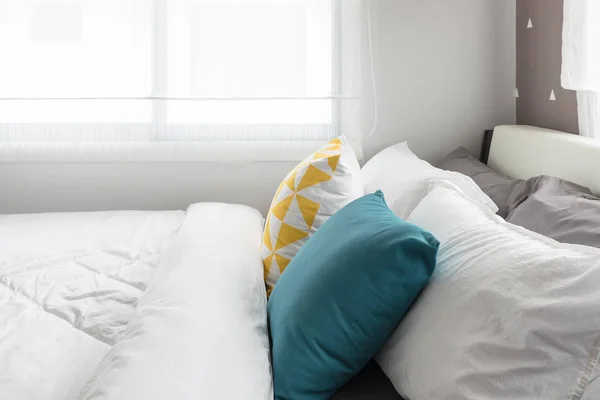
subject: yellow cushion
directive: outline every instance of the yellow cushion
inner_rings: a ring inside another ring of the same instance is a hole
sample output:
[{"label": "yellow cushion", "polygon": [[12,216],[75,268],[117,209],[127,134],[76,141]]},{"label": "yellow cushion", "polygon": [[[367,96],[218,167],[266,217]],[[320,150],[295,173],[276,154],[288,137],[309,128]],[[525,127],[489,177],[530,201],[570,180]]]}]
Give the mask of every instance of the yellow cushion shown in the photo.
[{"label": "yellow cushion", "polygon": [[354,152],[346,139],[342,136],[329,142],[304,160],[289,173],[280,185],[276,193],[267,216],[263,238],[262,252],[265,281],[269,296],[280,276],[295,255],[304,244],[323,224],[329,217],[352,201],[364,195],[364,187],[360,177],[360,168]]}]

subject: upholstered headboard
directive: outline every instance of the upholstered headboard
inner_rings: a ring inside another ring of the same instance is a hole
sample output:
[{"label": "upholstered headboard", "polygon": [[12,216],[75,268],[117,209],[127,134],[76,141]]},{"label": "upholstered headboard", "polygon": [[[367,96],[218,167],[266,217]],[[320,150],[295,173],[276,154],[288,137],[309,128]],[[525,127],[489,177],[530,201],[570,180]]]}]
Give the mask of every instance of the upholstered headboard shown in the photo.
[{"label": "upholstered headboard", "polygon": [[[484,144],[482,158],[490,167],[511,177],[525,179],[540,175],[550,175],[571,181],[589,188],[597,194],[600,194],[600,141],[593,139],[571,134],[528,126],[497,126],[492,133],[487,133]],[[486,154],[488,148],[490,152]]]}]

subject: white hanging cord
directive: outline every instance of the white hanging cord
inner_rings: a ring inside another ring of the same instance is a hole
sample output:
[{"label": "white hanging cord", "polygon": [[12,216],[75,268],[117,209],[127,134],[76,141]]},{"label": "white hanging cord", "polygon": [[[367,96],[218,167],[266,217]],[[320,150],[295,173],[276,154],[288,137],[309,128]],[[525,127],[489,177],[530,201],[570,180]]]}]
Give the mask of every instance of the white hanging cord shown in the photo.
[{"label": "white hanging cord", "polygon": [[377,88],[377,84],[375,74],[374,62],[373,51],[371,20],[371,0],[367,0],[367,26],[368,42],[370,63],[371,73],[372,86],[373,90],[374,108],[373,124],[370,132],[366,137],[371,137],[375,133],[378,123],[378,105]]}]

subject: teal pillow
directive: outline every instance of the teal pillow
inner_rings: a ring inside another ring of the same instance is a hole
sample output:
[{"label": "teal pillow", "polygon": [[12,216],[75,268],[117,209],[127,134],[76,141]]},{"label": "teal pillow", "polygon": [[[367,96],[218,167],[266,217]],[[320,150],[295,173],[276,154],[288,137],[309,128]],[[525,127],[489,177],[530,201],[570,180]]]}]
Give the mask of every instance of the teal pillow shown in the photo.
[{"label": "teal pillow", "polygon": [[383,345],[429,280],[434,270],[439,243],[431,234],[396,217],[388,208],[380,191],[363,197],[351,203],[332,216],[297,253],[278,281],[267,304],[271,339],[275,398],[288,400],[327,399],[362,369]]}]

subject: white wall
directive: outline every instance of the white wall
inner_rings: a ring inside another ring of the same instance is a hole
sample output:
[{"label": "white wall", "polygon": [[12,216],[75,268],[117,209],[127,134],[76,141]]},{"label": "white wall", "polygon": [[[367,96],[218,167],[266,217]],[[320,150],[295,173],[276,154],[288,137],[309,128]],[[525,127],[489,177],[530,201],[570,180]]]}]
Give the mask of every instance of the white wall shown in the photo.
[{"label": "white wall", "polygon": [[216,202],[239,203],[253,207],[265,214],[281,181],[298,162],[275,162],[271,163],[52,163],[0,163],[0,213],[58,212],[112,210],[163,210],[186,209],[188,205],[198,202]]},{"label": "white wall", "polygon": [[[515,0],[371,0],[375,63],[378,88],[379,124],[373,136],[365,139],[365,160],[388,145],[407,140],[416,154],[435,162],[460,144],[479,154],[483,131],[499,124],[510,124],[515,122]],[[179,209],[198,201],[219,201],[243,203],[265,212],[279,183],[295,163],[222,164],[214,163],[91,164],[81,163],[50,164],[13,162],[0,164],[0,213],[60,211],[82,211],[112,209]],[[365,118],[365,129],[370,129],[369,120]]]},{"label": "white wall", "polygon": [[[483,131],[500,124],[514,124],[516,102],[514,97],[516,53],[515,46],[515,0],[371,0],[372,12],[372,26],[378,94],[379,124],[373,136],[364,140],[366,160],[384,147],[407,139],[411,148],[421,157],[436,162],[457,146],[463,145],[477,155],[480,150]],[[365,129],[370,129],[370,119],[365,117]]]}]

